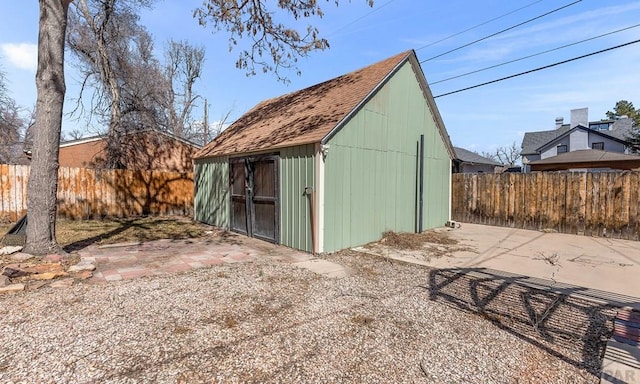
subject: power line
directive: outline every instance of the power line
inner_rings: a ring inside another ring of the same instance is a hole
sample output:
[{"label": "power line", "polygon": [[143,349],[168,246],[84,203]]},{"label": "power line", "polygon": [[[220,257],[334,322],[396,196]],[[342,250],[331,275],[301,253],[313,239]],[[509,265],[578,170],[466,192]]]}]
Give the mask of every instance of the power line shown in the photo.
[{"label": "power line", "polygon": [[537,56],[554,51],[562,49],[600,38],[627,30],[639,27],[640,24],[635,24],[635,25],[613,31],[593,37],[569,44],[532,54],[526,56],[483,68],[462,74],[454,76],[433,82],[428,83],[431,85],[433,85],[466,76],[484,71],[520,61]]},{"label": "power line", "polygon": [[352,25],[378,11],[387,6],[397,0],[390,0],[378,7],[372,10],[358,18],[340,27],[333,31],[328,35],[327,34],[327,38],[334,36],[337,32],[342,30],[351,25]]},{"label": "power line", "polygon": [[635,44],[640,42],[640,38],[639,40],[632,41],[627,43],[612,47],[573,58],[551,64],[509,76],[468,87],[438,95],[433,98],[437,98],[461,92],[480,87],[513,78],[528,74],[553,67],[564,64],[581,59],[599,54],[624,47],[630,45]]},{"label": "power line", "polygon": [[583,0],[578,0],[540,15],[502,30],[494,33],[458,47],[437,55],[424,60],[420,62],[421,64],[443,56],[469,46],[490,38],[508,31],[541,18],[549,15],[576,4]]},{"label": "power line", "polygon": [[544,1],[542,0],[538,0],[524,6],[509,12],[486,21],[446,37],[415,49],[417,51],[437,44],[467,32],[495,21],[529,7],[535,4]]}]

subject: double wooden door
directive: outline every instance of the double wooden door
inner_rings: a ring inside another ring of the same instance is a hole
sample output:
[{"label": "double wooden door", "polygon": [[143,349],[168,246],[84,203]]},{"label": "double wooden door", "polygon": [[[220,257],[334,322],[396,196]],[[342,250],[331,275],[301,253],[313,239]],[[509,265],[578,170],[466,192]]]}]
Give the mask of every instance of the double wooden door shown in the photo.
[{"label": "double wooden door", "polygon": [[276,243],[279,239],[278,162],[278,155],[267,155],[230,159],[230,168],[231,212],[231,230],[253,237]]}]

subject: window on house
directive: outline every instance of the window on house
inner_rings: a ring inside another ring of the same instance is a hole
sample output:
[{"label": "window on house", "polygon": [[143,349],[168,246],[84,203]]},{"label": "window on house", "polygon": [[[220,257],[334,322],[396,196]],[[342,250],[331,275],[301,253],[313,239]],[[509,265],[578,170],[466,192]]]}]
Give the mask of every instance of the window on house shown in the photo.
[{"label": "window on house", "polygon": [[590,129],[597,130],[609,130],[611,123],[607,122],[603,123],[591,123],[589,126]]},{"label": "window on house", "polygon": [[557,148],[557,152],[558,154],[562,153],[566,153],[568,149],[567,146],[568,145],[558,145]]},{"label": "window on house", "polygon": [[592,143],[592,149],[603,150],[604,150],[604,142],[596,142]]}]

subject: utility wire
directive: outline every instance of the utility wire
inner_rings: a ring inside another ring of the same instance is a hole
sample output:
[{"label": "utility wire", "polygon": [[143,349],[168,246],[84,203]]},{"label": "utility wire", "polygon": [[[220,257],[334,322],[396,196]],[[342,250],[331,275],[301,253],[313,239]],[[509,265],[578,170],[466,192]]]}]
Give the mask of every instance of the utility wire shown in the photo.
[{"label": "utility wire", "polygon": [[421,61],[420,62],[421,64],[443,56],[469,46],[490,38],[508,31],[541,18],[549,15],[576,4],[583,0],[578,0],[540,15],[502,30],[494,33],[458,47]]},{"label": "utility wire", "polygon": [[509,12],[486,21],[446,37],[415,49],[417,51],[437,44],[462,34],[495,21],[529,7],[535,4],[544,1],[542,0],[538,0],[524,6]]},{"label": "utility wire", "polygon": [[599,54],[617,49],[634,44],[639,43],[640,39],[638,39],[627,43],[612,47],[587,54],[551,64],[523,72],[501,78],[479,84],[438,95],[433,98],[437,98],[469,90],[491,84],[528,74],[560,65]]},{"label": "utility wire", "polygon": [[342,30],[351,25],[352,25],[378,11],[387,6],[397,0],[390,0],[378,7],[372,10],[358,18],[340,27],[333,31],[328,35],[327,34],[327,38],[334,36],[337,32]]},{"label": "utility wire", "polygon": [[635,25],[613,31],[593,37],[589,38],[576,42],[529,55],[501,63],[476,70],[458,75],[433,82],[428,83],[431,85],[433,85],[466,76],[484,71],[520,61],[537,56],[576,45],[593,40],[610,35],[631,29],[636,28],[640,26],[640,24],[635,24]]}]

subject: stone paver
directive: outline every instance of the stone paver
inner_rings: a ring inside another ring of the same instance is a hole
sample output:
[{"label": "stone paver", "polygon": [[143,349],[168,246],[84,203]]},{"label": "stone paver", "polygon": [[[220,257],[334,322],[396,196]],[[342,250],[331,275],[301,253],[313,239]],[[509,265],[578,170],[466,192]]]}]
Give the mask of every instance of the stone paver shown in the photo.
[{"label": "stone paver", "polygon": [[[132,242],[99,246],[93,245],[79,251],[81,258],[81,265],[95,265],[95,271],[90,281],[100,283],[138,278],[149,276],[185,272],[193,269],[202,268],[218,265],[251,262],[260,257],[269,257],[275,261],[293,263],[313,259],[312,255],[300,251],[235,234],[230,233],[221,238],[213,236],[199,239],[172,240],[166,239],[147,242]],[[333,274],[343,276],[345,273],[337,271]]]}]

